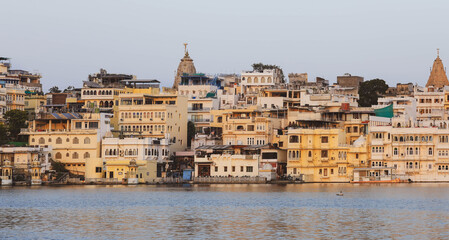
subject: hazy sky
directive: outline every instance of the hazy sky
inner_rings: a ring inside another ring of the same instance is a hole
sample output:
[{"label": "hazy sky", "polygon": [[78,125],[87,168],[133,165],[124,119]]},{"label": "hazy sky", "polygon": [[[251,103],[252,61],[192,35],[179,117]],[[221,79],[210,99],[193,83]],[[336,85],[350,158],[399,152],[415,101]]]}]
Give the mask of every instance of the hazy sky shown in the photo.
[{"label": "hazy sky", "polygon": [[74,1],[46,0],[32,1],[0,0],[1,11],[0,32],[0,55],[12,58],[13,68],[41,72],[45,91],[54,85],[64,88],[70,85],[81,87],[88,74],[98,72],[101,67],[112,73],[136,74],[139,79],[159,79],[164,86],[171,86],[174,78],[174,73],[183,54],[183,42],[189,42],[189,54],[194,60],[197,71],[209,74],[222,73],[238,73],[243,70],[249,70],[254,62],[280,65],[286,74],[293,72],[308,72],[310,80],[320,76],[335,82],[336,76],[346,73],[363,76],[367,79],[383,78],[391,85],[400,82],[410,82],[424,85],[428,78],[430,68],[436,56],[436,48],[440,48],[440,55],[444,64],[449,65],[449,1],[393,1],[389,0],[383,1],[281,1],[230,1],[185,1],[104,0]]}]

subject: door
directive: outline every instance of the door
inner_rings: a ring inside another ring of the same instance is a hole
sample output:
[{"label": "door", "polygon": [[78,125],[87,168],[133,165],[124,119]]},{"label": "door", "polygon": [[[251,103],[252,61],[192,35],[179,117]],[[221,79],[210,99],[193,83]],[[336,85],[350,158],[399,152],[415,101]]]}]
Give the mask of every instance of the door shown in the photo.
[{"label": "door", "polygon": [[114,178],[114,172],[110,171],[112,172],[109,172],[109,178]]}]

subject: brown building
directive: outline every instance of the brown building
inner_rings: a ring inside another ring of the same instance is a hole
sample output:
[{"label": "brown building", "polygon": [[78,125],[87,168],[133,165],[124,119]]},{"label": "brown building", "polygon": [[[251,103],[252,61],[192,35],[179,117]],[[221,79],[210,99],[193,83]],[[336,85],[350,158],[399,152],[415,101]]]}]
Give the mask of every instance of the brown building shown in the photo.
[{"label": "brown building", "polygon": [[354,87],[358,89],[359,85],[364,81],[364,78],[359,76],[352,76],[351,74],[347,73],[342,76],[337,76],[337,84],[342,87]]}]

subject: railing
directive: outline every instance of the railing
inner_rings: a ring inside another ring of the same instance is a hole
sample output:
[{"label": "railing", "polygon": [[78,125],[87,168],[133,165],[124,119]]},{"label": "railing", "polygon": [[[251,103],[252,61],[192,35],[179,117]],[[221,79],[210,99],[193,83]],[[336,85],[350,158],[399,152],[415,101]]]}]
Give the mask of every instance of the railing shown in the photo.
[{"label": "railing", "polygon": [[194,177],[193,181],[195,182],[193,183],[266,183],[266,181],[267,181],[265,177],[260,177],[256,176],[258,177]]},{"label": "railing", "polygon": [[113,184],[117,184],[122,183],[116,178],[86,178],[85,181],[87,183],[104,183]]},{"label": "railing", "polygon": [[179,177],[163,177],[165,178],[160,178],[160,182],[165,183],[172,184],[177,183],[181,183],[183,182],[183,178]]}]

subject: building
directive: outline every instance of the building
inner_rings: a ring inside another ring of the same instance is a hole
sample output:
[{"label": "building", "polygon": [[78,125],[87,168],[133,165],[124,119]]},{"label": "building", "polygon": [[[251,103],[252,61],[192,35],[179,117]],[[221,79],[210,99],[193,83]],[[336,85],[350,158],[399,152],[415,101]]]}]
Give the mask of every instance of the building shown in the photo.
[{"label": "building", "polygon": [[185,50],[185,54],[178,66],[174,82],[173,87],[174,89],[178,89],[178,85],[181,83],[181,79],[184,74],[191,75],[196,74],[196,69],[194,65],[193,61],[190,57],[187,48],[187,43],[184,44]]},{"label": "building", "polygon": [[351,74],[347,73],[342,76],[337,76],[337,84],[342,87],[353,87],[357,89],[358,89],[360,85],[364,80],[364,78],[359,76],[352,76]]},{"label": "building", "polygon": [[158,163],[161,164],[166,162],[171,154],[169,148],[169,142],[167,139],[145,138],[126,138],[122,139],[118,138],[107,137],[103,139],[102,144],[104,171],[106,175],[106,178],[115,179],[121,181],[125,178],[134,177],[130,175],[130,161],[135,160],[137,166],[136,173],[136,177],[139,183],[154,182],[157,177],[163,177],[162,173],[167,169],[157,168]]},{"label": "building", "polygon": [[86,163],[90,161],[97,161],[101,156],[101,139],[111,130],[110,127],[109,115],[101,113],[39,113],[36,117],[29,125],[28,129],[22,129],[21,135],[29,135],[29,146],[49,147],[51,150],[48,157],[55,161],[61,162],[69,171],[80,176],[84,176],[86,172]]}]

